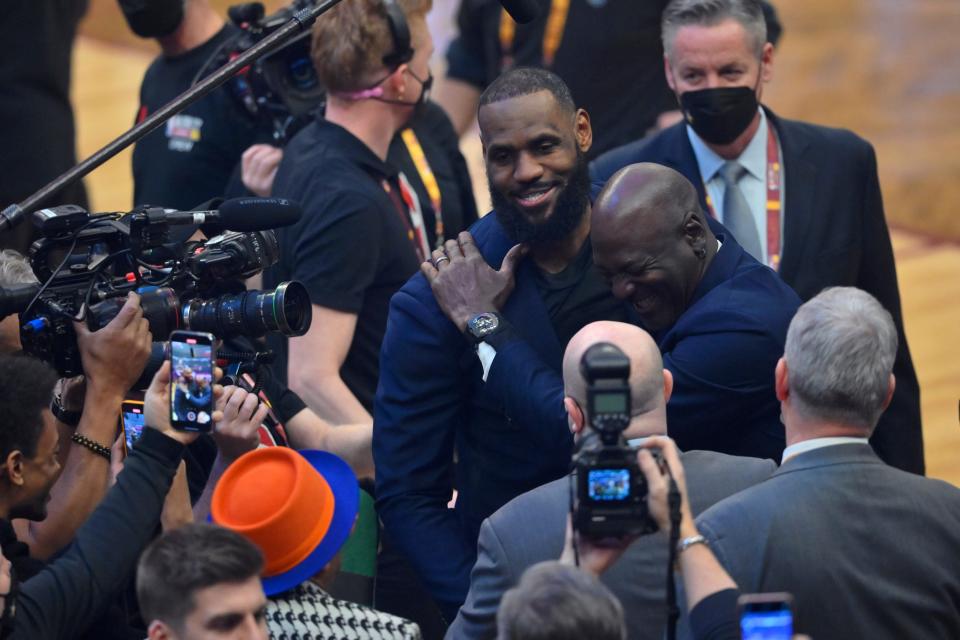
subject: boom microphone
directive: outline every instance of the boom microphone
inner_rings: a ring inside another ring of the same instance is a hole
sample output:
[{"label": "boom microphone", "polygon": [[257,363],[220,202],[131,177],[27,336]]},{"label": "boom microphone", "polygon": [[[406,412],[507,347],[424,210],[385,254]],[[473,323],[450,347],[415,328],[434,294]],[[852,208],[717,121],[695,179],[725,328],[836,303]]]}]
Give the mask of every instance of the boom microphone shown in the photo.
[{"label": "boom microphone", "polygon": [[[242,232],[266,230],[295,224],[302,217],[302,208],[295,202],[281,198],[261,198],[243,197],[224,201],[211,210],[182,212],[168,210],[164,212],[164,220],[169,224],[212,225],[218,228]],[[215,200],[209,206],[217,205]]]},{"label": "boom microphone", "polygon": [[526,24],[531,22],[537,18],[540,14],[540,6],[536,0],[499,0],[500,3],[514,21],[520,24]]}]

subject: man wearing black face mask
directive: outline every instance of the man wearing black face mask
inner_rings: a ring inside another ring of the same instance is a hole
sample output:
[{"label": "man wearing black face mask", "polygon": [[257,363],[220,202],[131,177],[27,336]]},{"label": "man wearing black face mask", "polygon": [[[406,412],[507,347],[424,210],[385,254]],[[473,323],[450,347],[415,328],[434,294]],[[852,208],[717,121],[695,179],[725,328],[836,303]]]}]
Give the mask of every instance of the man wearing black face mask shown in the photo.
[{"label": "man wearing black face mask", "polygon": [[894,371],[898,384],[892,401],[881,419],[870,442],[886,463],[918,474],[924,471],[918,383],[904,334],[893,254],[883,210],[873,147],[850,132],[782,119],[759,105],[763,86],[773,75],[773,47],[765,42],[765,28],[760,0],[673,0],[663,13],[662,24],[667,82],[677,95],[685,121],[652,137],[625,145],[598,158],[591,167],[594,191],[598,191],[615,172],[629,164],[652,161],[674,168],[696,185],[702,206],[724,225],[749,254],[774,269],[805,301],[829,286],[856,286],[874,295],[893,316],[900,339]]}]

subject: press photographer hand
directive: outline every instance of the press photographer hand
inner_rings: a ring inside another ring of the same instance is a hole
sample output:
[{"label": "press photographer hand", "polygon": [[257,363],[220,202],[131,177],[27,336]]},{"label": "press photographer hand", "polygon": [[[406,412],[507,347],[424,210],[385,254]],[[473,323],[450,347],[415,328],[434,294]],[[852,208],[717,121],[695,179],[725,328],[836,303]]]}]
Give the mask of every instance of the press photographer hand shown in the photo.
[{"label": "press photographer hand", "polygon": [[684,471],[677,448],[673,440],[665,436],[651,436],[644,441],[638,454],[638,463],[646,479],[648,490],[647,504],[650,515],[656,522],[661,532],[669,533],[670,529],[669,491],[670,487],[670,475],[662,472],[660,464],[655,460],[650,450],[659,449],[664,463],[669,468],[681,496],[681,515],[680,534],[681,538],[696,534],[694,523],[686,488]]},{"label": "press photographer hand", "polygon": [[[619,559],[630,545],[636,540],[638,536],[626,536],[614,539],[610,538],[598,541],[581,535],[572,528],[572,516],[568,514],[564,548],[560,558],[560,562],[571,566],[576,566],[597,576],[603,573]],[[576,553],[573,547],[576,540]]]},{"label": "press photographer hand", "polygon": [[[171,377],[171,368],[170,361],[166,360],[158,370],[144,396],[144,417],[147,427],[160,431],[169,437],[186,445],[196,440],[199,434],[195,432],[177,430],[172,427],[170,419]],[[220,397],[223,393],[223,386],[214,383],[212,391],[215,399]],[[223,412],[215,409],[211,418],[215,422],[223,420]],[[218,380],[223,376],[223,372],[218,366],[214,371],[214,380]]]},{"label": "press photographer hand", "polygon": [[215,421],[213,436],[223,460],[228,463],[259,446],[259,428],[269,412],[269,407],[260,401],[257,395],[233,385],[224,388],[223,394],[217,401],[216,406],[222,413],[222,419]]},{"label": "press photographer hand", "polygon": [[138,293],[130,292],[123,306],[115,317],[106,326],[92,333],[83,322],[74,322],[87,388],[91,391],[122,397],[138,379],[143,371],[150,354],[152,338],[148,322],[144,317]]},{"label": "press photographer hand", "polygon": [[434,250],[432,260],[421,263],[421,271],[430,284],[438,304],[443,312],[457,327],[460,332],[464,332],[468,321],[477,314],[501,309],[511,294],[515,285],[515,270],[518,263],[527,253],[525,245],[516,245],[507,252],[499,271],[493,269],[482,256],[469,232],[461,232],[456,240],[452,239],[446,242],[443,250]]}]

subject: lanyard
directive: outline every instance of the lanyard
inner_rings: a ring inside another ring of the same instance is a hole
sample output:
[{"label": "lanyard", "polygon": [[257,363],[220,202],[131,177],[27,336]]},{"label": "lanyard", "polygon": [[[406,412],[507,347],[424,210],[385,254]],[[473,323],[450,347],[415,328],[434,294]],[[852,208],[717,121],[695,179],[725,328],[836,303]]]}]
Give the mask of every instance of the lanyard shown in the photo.
[{"label": "lanyard", "polygon": [[402,130],[401,137],[413,161],[419,176],[429,196],[435,215],[435,232],[437,249],[442,246],[444,239],[444,229],[441,209],[442,199],[441,192],[437,180],[421,145],[412,127]]},{"label": "lanyard", "polygon": [[389,180],[383,179],[380,184],[390,198],[399,217],[406,231],[407,238],[421,262],[426,260],[431,256],[430,252],[423,218],[418,197],[401,171],[398,175],[399,196],[392,186]]},{"label": "lanyard", "polygon": [[[767,223],[767,265],[775,271],[779,269],[781,258],[781,188],[782,170],[779,158],[778,146],[773,126],[768,123],[767,164],[765,175]],[[707,206],[711,217],[717,218],[710,196],[705,183],[704,188]]]},{"label": "lanyard", "polygon": [[[545,28],[542,45],[542,54],[544,66],[548,67],[552,66],[557,51],[562,40],[569,9],[570,0],[552,0],[550,11]],[[499,34],[502,55],[501,66],[501,71],[507,70],[513,66],[513,47],[515,39],[516,23],[504,9],[501,14]]]}]

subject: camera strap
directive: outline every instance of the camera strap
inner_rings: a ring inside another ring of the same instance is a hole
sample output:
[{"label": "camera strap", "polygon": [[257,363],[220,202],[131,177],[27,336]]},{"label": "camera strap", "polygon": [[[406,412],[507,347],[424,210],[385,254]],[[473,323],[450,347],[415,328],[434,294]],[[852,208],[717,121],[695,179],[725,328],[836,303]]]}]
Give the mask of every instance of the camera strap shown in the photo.
[{"label": "camera strap", "polygon": [[675,569],[677,558],[677,546],[679,539],[679,532],[681,516],[681,496],[677,485],[669,466],[665,464],[669,479],[668,505],[670,510],[670,526],[666,590],[667,594],[667,608],[668,616],[666,638],[672,640],[676,640],[676,628],[679,617],[675,580]]},{"label": "camera strap", "polygon": [[[575,472],[568,473],[569,484],[568,482],[569,512],[572,522],[575,504],[574,496],[575,490]],[[572,545],[574,556],[574,560],[575,566],[579,568],[580,564],[578,538],[575,526],[571,524],[573,529],[572,534]]]}]

